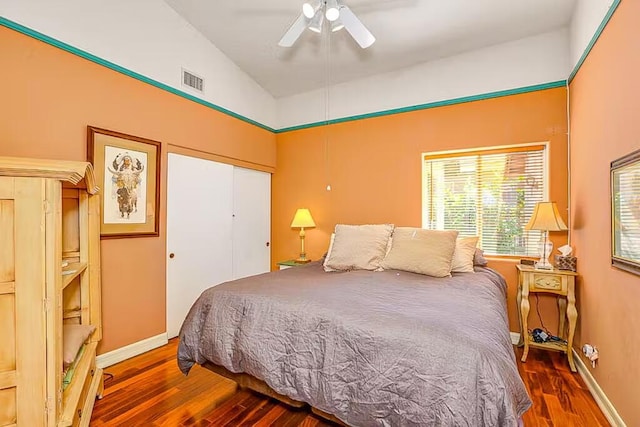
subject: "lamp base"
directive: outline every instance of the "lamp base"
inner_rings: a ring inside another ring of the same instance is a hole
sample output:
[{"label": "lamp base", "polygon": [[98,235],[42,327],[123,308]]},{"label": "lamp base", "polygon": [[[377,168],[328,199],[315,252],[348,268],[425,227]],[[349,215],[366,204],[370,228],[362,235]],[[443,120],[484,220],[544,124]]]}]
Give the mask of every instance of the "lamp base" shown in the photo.
[{"label": "lamp base", "polygon": [[553,270],[553,265],[548,262],[549,261],[545,259],[544,262],[539,261],[534,264],[534,268],[540,270]]},{"label": "lamp base", "polygon": [[311,260],[309,259],[303,258],[305,259],[297,258],[299,259],[295,259],[295,262],[299,264],[305,264],[311,262]]},{"label": "lamp base", "polygon": [[551,270],[555,267],[549,262],[549,257],[552,252],[553,248],[553,244],[549,239],[548,241],[547,230],[543,234],[539,244],[539,248],[540,258],[534,265],[535,269],[546,270]]}]

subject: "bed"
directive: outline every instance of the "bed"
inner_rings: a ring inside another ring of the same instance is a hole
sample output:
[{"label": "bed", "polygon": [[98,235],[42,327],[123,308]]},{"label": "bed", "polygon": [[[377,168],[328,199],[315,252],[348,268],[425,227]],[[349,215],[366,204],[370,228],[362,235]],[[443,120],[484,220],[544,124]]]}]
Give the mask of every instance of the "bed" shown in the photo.
[{"label": "bed", "polygon": [[474,273],[453,273],[451,277],[437,278],[400,270],[325,272],[321,263],[315,262],[305,266],[263,274],[222,284],[206,290],[193,305],[181,329],[178,356],[179,367],[186,375],[194,364],[217,367],[223,372],[247,375],[294,402],[305,402],[317,410],[335,417],[345,424],[357,426],[515,426],[531,403],[518,373],[509,332],[506,308],[506,285],[503,277],[490,268],[474,267]]}]

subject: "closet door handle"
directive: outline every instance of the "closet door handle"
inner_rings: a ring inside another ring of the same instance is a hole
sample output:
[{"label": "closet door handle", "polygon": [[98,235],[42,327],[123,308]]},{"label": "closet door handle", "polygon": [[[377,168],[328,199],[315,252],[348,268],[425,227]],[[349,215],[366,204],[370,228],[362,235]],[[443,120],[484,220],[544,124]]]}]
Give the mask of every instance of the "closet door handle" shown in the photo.
[{"label": "closet door handle", "polygon": [[170,253],[169,256],[169,258],[173,259],[175,256],[175,254],[174,253]]},{"label": "closet door handle", "polygon": [[269,247],[270,246],[270,242],[266,242],[266,247]]}]

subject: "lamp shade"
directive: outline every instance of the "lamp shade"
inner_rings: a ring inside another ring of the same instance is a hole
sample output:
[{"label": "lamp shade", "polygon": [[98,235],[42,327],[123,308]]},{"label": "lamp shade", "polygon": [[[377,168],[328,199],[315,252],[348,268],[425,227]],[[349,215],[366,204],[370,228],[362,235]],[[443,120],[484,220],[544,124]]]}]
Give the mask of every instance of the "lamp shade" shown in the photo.
[{"label": "lamp shade", "polygon": [[304,228],[315,227],[315,223],[308,208],[299,208],[296,212],[293,220],[291,224],[291,228]]},{"label": "lamp shade", "polygon": [[538,202],[536,205],[531,218],[525,227],[525,230],[533,230],[558,231],[567,230],[567,227],[560,215],[555,202]]}]

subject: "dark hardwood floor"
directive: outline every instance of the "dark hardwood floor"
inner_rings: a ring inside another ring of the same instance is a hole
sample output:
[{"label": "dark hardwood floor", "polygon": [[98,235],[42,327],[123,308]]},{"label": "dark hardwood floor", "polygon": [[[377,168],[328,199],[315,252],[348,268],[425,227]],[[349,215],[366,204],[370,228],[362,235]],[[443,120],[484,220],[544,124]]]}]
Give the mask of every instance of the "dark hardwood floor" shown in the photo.
[{"label": "dark hardwood floor", "polygon": [[[104,398],[96,402],[91,421],[91,426],[272,426],[284,427],[303,426],[308,427],[333,425],[306,410],[295,410],[277,402],[245,390],[237,390],[235,383],[198,366],[186,378],[178,369],[175,359],[177,340],[171,340],[170,344],[105,369],[114,377],[106,380]],[[566,360],[562,354],[532,349],[526,364],[517,362],[520,373],[523,378],[534,405],[524,416],[525,426],[609,426],[579,375],[570,373]],[[521,349],[516,349],[517,356],[521,355]]]},{"label": "dark hardwood floor", "polygon": [[524,414],[523,419],[525,426],[558,426],[597,427],[610,425],[599,408],[584,382],[579,374],[571,372],[565,354],[536,349],[530,349],[526,363],[521,363],[522,348],[515,348],[518,368],[533,404],[531,408]]}]

